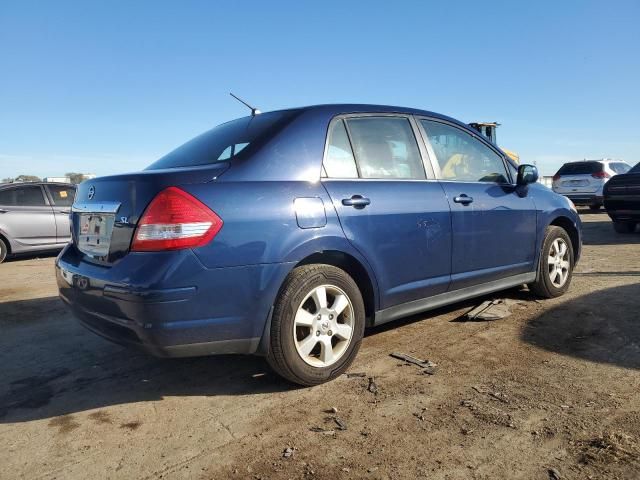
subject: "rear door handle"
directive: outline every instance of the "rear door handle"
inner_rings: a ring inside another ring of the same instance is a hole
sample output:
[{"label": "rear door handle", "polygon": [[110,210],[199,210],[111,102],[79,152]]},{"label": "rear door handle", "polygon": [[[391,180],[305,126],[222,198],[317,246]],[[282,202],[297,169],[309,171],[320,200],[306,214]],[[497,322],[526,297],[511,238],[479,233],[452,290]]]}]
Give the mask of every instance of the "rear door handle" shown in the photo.
[{"label": "rear door handle", "polygon": [[70,210],[59,210],[55,213],[65,214],[68,215],[70,214]]},{"label": "rear door handle", "polygon": [[473,202],[473,198],[465,194],[460,194],[462,195],[457,196],[453,199],[455,203],[459,203],[465,205],[471,204]]},{"label": "rear door handle", "polygon": [[346,199],[342,199],[342,204],[345,206],[351,206],[357,209],[362,209],[371,203],[370,199],[363,197],[360,195],[354,195],[350,198]]}]

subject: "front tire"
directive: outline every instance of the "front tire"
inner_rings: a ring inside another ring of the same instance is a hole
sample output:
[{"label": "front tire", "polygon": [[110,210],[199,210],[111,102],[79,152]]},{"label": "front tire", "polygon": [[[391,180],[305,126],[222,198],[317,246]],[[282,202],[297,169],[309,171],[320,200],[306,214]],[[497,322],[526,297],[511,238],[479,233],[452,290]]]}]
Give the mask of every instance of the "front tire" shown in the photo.
[{"label": "front tire", "polygon": [[544,298],[554,298],[562,295],[568,290],[572,277],[574,262],[574,256],[573,249],[570,237],[563,228],[556,226],[549,226],[546,230],[541,252],[537,276],[537,280],[528,286],[534,294]]},{"label": "front tire", "polygon": [[4,262],[7,256],[8,252],[8,248],[6,244],[3,239],[0,238],[0,263]]},{"label": "front tire", "polygon": [[634,232],[636,227],[636,222],[613,221],[613,226],[614,230],[618,233],[623,233],[625,234]]},{"label": "front tire", "polygon": [[269,365],[281,376],[295,383],[306,386],[312,386],[332,380],[344,372],[350,365],[358,352],[364,332],[365,310],[362,296],[354,280],[343,270],[329,265],[316,264],[302,266],[293,270],[286,279],[276,302],[271,323],[269,352],[267,358]]}]

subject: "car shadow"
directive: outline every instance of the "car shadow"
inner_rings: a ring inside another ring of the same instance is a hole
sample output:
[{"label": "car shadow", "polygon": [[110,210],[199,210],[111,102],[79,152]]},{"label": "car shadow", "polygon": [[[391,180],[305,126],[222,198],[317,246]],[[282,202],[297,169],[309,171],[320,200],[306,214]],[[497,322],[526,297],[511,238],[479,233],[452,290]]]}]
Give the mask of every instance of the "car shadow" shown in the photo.
[{"label": "car shadow", "polygon": [[640,323],[637,316],[640,311],[640,283],[615,287],[590,293],[570,300],[557,306],[528,322],[522,334],[523,340],[546,350],[595,362],[612,364],[631,369],[640,369]]},{"label": "car shadow", "polygon": [[583,245],[605,245],[628,244],[640,244],[640,234],[636,233],[616,233],[611,222],[608,218],[603,220],[582,222],[583,238]]},{"label": "car shadow", "polygon": [[365,331],[365,336],[372,336],[413,323],[423,321],[463,309],[464,313],[450,320],[451,323],[457,323],[469,321],[477,322],[486,321],[490,322],[494,320],[467,320],[466,314],[487,300],[509,300],[521,302],[533,301],[538,298],[534,295],[526,288],[520,286],[478,297],[473,298],[435,309],[402,318],[377,326],[369,328]]},{"label": "car shadow", "polygon": [[21,422],[54,417],[107,406],[144,401],[160,400],[166,396],[205,396],[259,394],[291,390],[299,387],[283,380],[270,370],[265,360],[255,356],[221,356],[175,359],[161,359],[113,344],[86,330],[73,319],[62,302],[56,296],[37,299],[0,303],[0,363],[2,370],[0,385],[0,423]]},{"label": "car shadow", "polygon": [[28,260],[44,258],[49,258],[56,257],[60,253],[61,249],[56,250],[42,252],[32,253],[24,253],[12,254],[8,256],[3,263],[11,263],[11,262]]},{"label": "car shadow", "polygon": [[578,207],[577,208],[577,212],[581,215],[589,214],[592,215],[606,215],[607,213],[605,209],[601,207],[600,209],[596,210],[592,210],[587,207],[584,207],[580,206]]}]

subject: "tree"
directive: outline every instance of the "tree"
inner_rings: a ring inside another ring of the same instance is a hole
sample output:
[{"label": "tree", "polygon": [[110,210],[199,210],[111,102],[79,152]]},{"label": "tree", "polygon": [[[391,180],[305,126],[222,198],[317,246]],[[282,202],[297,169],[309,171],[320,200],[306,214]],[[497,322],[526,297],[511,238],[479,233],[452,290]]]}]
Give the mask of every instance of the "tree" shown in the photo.
[{"label": "tree", "polygon": [[13,180],[16,182],[33,182],[42,181],[39,177],[31,175],[19,175]]},{"label": "tree", "polygon": [[80,173],[70,172],[65,174],[65,176],[69,178],[71,183],[73,184],[77,184],[81,183],[84,179],[84,174]]}]

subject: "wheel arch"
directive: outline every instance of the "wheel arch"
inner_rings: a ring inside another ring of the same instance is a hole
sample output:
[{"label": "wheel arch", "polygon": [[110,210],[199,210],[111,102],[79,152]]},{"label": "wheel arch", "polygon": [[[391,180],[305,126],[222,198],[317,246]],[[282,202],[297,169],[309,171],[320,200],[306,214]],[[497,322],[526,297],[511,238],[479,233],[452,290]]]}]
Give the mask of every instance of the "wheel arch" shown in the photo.
[{"label": "wheel arch", "polygon": [[573,221],[568,217],[560,215],[562,216],[555,217],[549,224],[549,226],[557,226],[564,229],[568,234],[572,244],[573,253],[574,257],[574,265],[578,261],[580,253],[580,235],[577,227],[574,221]]},{"label": "wheel arch", "polygon": [[316,252],[306,257],[296,264],[294,268],[299,266],[311,264],[324,264],[334,266],[343,270],[353,278],[357,285],[362,295],[364,301],[367,326],[372,325],[375,312],[377,309],[377,286],[371,275],[365,266],[356,258],[351,254],[335,250],[323,250],[325,251]]},{"label": "wheel arch", "polygon": [[[377,283],[373,274],[365,265],[364,262],[349,253],[339,250],[334,250],[329,249],[312,252],[308,254],[303,258],[293,264],[287,275],[283,278],[273,303],[279,296],[282,288],[288,275],[297,267],[312,264],[322,264],[331,265],[341,269],[348,273],[355,281],[362,295],[365,308],[366,322],[365,326],[372,326],[374,323],[374,316],[377,309],[378,301],[378,296]],[[260,341],[255,353],[259,355],[267,355],[269,350],[271,322],[274,307],[273,304],[268,314]]]},{"label": "wheel arch", "polygon": [[0,241],[1,239],[4,243],[7,249],[7,255],[11,254],[12,252],[12,248],[11,243],[8,239],[6,235],[5,236],[1,230],[0,232]]}]

